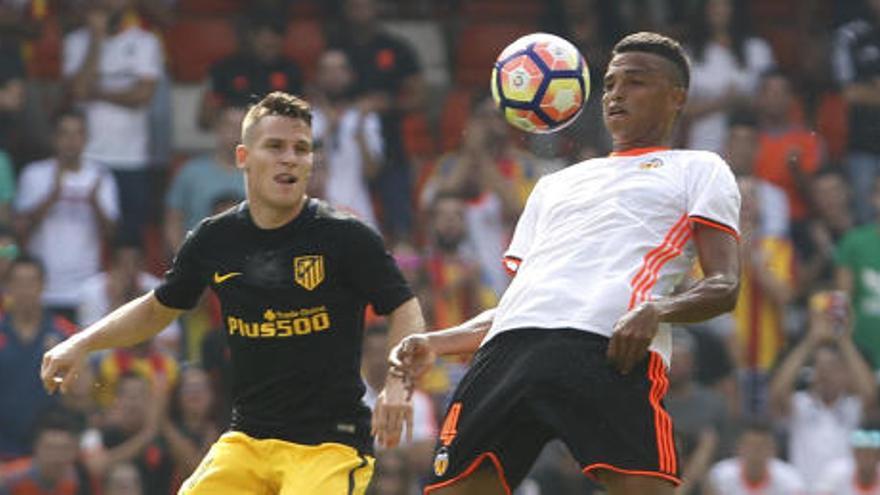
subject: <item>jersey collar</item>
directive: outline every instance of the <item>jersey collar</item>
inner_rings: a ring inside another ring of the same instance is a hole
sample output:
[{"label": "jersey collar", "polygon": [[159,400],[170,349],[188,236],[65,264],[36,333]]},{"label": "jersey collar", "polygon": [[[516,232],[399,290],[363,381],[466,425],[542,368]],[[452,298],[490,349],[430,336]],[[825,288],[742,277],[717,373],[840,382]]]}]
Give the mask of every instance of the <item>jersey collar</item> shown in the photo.
[{"label": "jersey collar", "polygon": [[666,151],[670,149],[669,147],[661,146],[653,146],[651,147],[647,147],[633,148],[625,150],[612,152],[608,155],[611,157],[624,157],[637,156],[649,153],[660,151]]}]

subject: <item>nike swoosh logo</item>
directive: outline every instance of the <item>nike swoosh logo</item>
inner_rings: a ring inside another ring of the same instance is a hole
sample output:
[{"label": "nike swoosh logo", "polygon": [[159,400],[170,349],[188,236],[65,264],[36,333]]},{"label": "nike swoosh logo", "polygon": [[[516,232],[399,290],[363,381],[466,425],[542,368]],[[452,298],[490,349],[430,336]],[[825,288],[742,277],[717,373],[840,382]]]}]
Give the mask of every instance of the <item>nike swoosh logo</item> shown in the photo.
[{"label": "nike swoosh logo", "polygon": [[221,275],[216,271],[213,276],[213,282],[216,284],[220,284],[231,278],[238,276],[242,274],[241,272],[232,272]]}]

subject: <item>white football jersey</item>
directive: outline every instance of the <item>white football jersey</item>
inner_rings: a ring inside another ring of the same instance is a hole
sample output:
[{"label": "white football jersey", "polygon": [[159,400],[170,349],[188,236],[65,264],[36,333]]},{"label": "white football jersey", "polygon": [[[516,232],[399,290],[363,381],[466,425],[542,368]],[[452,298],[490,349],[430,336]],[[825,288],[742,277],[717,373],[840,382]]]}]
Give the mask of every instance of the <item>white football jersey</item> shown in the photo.
[{"label": "white football jersey", "polygon": [[[693,222],[704,223],[738,236],[740,197],[735,179],[728,165],[714,152],[647,148],[585,161],[544,177],[536,185],[518,222],[504,261],[508,269],[517,273],[498,305],[493,324],[482,344],[504,331],[520,328],[569,328],[591,332],[610,337],[618,319],[639,303],[668,294],[692,266],[695,251],[690,241]],[[671,343],[668,325],[662,325],[651,346],[669,363]]]},{"label": "white football jersey", "polygon": [[716,495],[803,495],[807,493],[804,482],[796,470],[790,465],[778,459],[770,459],[766,478],[759,483],[751,484],[745,478],[740,460],[735,458],[731,458],[719,462],[711,469],[708,475],[708,481]]}]

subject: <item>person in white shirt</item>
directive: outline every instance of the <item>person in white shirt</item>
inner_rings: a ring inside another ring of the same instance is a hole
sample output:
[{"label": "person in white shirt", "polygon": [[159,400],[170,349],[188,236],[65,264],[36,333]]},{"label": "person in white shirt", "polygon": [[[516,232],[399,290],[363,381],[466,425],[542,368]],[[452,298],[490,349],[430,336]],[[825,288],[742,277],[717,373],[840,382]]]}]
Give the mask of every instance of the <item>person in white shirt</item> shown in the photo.
[{"label": "person in white shirt", "polygon": [[738,440],[737,456],[720,461],[711,470],[708,477],[707,486],[704,492],[708,495],[806,495],[806,487],[798,471],[792,466],[776,457],[776,445],[772,430],[768,424],[755,422],[746,426]]},{"label": "person in white shirt", "polygon": [[880,495],[880,424],[865,424],[850,435],[849,441],[852,448],[852,456],[831,462],[822,472],[813,490],[814,495]]},{"label": "person in white shirt", "polygon": [[[392,350],[390,358],[398,373],[413,379],[433,362],[434,355],[479,351],[454,394],[439,435],[428,494],[509,494],[523,479],[542,447],[553,438],[564,440],[585,474],[600,481],[611,495],[671,495],[681,480],[670,418],[661,401],[667,390],[672,323],[701,321],[733,309],[739,284],[738,225],[740,198],[733,174],[722,158],[710,152],[667,149],[673,129],[686,101],[689,78],[688,62],[678,42],[657,33],[630,34],[617,44],[604,79],[603,111],[616,150],[608,157],[588,160],[539,179],[520,217],[505,257],[505,265],[515,275],[498,306],[457,327],[410,336]],[[706,276],[681,293],[672,292],[679,281],[697,257]]]},{"label": "person in white shirt", "polygon": [[[111,266],[108,271],[99,273],[86,280],[81,286],[77,316],[77,323],[82,328],[95,323],[113,310],[159,286],[159,279],[147,272],[143,271],[141,250],[139,246],[120,244],[115,247]],[[179,350],[180,329],[176,320],[156,336],[158,347],[172,355],[177,355]]]},{"label": "person in white shirt", "polygon": [[84,115],[74,112],[66,112],[58,117],[55,127],[55,157],[31,163],[24,168],[19,180],[18,194],[15,199],[16,229],[26,245],[29,253],[40,258],[46,266],[47,283],[43,298],[47,307],[74,320],[75,310],[79,303],[79,290],[83,282],[100,271],[101,244],[113,236],[119,214],[117,190],[113,177],[96,163],[81,156],[87,135]]},{"label": "person in white shirt", "polygon": [[147,168],[149,164],[149,108],[164,66],[161,43],[155,34],[138,27],[134,10],[134,0],[99,0],[92,2],[86,15],[87,25],[67,35],[63,41],[62,74],[74,99],[86,113],[89,131],[89,138],[84,155],[110,169],[114,174],[119,186],[122,218],[120,237],[136,242],[140,240],[141,230],[147,220],[150,195]]},{"label": "person in white shirt", "polygon": [[[832,312],[813,306],[810,312],[810,327],[807,334],[793,349],[779,366],[770,386],[770,405],[776,417],[787,421],[789,432],[788,454],[791,462],[801,474],[809,486],[813,486],[824,468],[837,459],[848,458],[851,454],[849,438],[860,422],[866,405],[875,404],[877,399],[877,383],[870,368],[852,341],[850,323],[836,318]],[[807,390],[795,391],[795,383],[799,375],[811,359],[812,365],[811,381]]]},{"label": "person in white shirt", "polygon": [[701,15],[694,18],[692,42],[690,49],[692,56],[692,84],[690,98],[685,114],[689,121],[687,143],[689,148],[722,152],[727,129],[727,113],[737,107],[749,104],[749,100],[756,92],[760,76],[774,66],[774,57],[770,46],[763,39],[747,35],[748,20],[744,8],[745,2],[737,0],[702,0],[698,8]]},{"label": "person in white shirt", "polygon": [[326,175],[324,185],[324,197],[331,205],[350,211],[369,225],[379,228],[370,195],[369,181],[375,178],[381,168],[384,150],[381,125],[378,113],[361,110],[350,97],[355,75],[345,51],[330,48],[319,57],[316,80],[318,93],[313,99],[315,106],[313,110],[313,133],[315,140],[320,140],[324,150]]}]

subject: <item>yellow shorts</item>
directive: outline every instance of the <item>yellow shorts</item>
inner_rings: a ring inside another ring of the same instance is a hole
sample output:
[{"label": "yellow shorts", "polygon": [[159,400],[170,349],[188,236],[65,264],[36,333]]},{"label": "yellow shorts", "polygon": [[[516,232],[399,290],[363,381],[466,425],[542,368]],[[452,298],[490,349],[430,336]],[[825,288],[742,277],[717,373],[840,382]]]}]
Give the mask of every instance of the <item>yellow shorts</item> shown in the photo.
[{"label": "yellow shorts", "polygon": [[298,495],[317,494],[362,495],[366,490],[373,472],[375,461],[373,457],[361,455],[352,447],[337,443],[325,443],[317,445],[303,445],[275,439],[258,440],[240,432],[227,432],[214,444],[194,472],[182,485],[178,495]]}]

